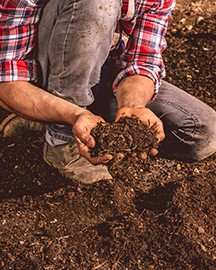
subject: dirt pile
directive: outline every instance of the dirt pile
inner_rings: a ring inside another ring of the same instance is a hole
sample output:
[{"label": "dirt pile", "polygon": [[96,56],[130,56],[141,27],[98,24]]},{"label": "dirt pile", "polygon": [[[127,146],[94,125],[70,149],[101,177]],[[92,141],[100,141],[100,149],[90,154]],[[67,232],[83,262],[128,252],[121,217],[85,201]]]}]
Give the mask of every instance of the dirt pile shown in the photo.
[{"label": "dirt pile", "polygon": [[[215,177],[216,167],[216,154],[201,162],[187,163],[156,158],[144,172],[141,165],[122,166],[122,171],[127,172],[133,169],[126,179],[122,179],[116,175],[114,179],[109,181],[101,181],[89,187],[83,186],[62,177],[53,169],[44,164],[42,157],[42,151],[45,135],[31,132],[15,140],[0,138],[0,268],[5,270],[12,269],[54,269],[107,270],[146,269],[171,270],[175,269],[190,270],[214,270],[216,263],[216,181]],[[215,15],[202,14],[203,20],[198,19],[200,15],[183,10],[175,13],[170,23],[167,35],[168,47],[164,54],[164,58],[167,69],[167,80],[194,95],[216,109],[215,87],[216,83],[216,63],[215,59],[216,37]],[[1,120],[8,114],[1,110]]]}]

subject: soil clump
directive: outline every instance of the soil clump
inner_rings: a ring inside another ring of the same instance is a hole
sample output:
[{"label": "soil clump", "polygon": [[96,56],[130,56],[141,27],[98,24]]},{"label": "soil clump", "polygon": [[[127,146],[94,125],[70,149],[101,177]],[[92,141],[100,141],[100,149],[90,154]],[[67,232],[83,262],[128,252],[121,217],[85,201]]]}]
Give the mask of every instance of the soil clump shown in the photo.
[{"label": "soil clump", "polygon": [[157,139],[154,135],[155,132],[151,129],[135,116],[129,117],[125,116],[120,118],[118,122],[110,123],[100,122],[91,132],[91,134],[94,138],[96,143],[95,147],[91,149],[91,157],[102,156],[106,154],[116,155],[117,153],[130,154],[138,154],[145,153],[147,156],[152,148],[158,148]]}]

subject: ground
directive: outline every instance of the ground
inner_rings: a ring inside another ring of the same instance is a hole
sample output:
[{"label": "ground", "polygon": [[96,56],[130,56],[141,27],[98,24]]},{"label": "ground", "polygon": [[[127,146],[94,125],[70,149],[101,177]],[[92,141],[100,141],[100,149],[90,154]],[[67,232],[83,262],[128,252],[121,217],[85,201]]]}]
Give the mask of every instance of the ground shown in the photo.
[{"label": "ground", "polygon": [[[84,186],[67,179],[62,178],[57,171],[44,164],[42,157],[42,151],[44,140],[44,135],[40,133],[28,132],[24,136],[10,139],[0,138],[0,171],[0,269],[57,269],[96,269],[110,270],[119,269],[157,269],[212,270],[216,269],[216,181],[215,177],[216,165],[216,154],[200,162],[188,163],[171,160],[156,158],[151,166],[142,175],[142,179],[130,179],[117,177],[109,181],[101,181],[91,186]],[[163,55],[167,70],[166,80],[182,88],[216,109],[216,95],[215,91],[216,77],[216,63],[215,59],[216,37],[216,6],[213,1],[197,1],[192,2],[182,0],[173,13],[173,17],[170,22],[167,36],[168,48]],[[0,121],[7,115],[7,111],[1,110]]]}]

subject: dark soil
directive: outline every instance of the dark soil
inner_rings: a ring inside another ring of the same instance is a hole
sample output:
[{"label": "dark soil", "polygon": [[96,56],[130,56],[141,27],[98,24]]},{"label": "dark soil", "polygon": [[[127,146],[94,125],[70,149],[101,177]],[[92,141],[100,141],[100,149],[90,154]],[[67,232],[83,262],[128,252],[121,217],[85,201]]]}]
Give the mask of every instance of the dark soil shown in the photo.
[{"label": "dark soil", "polygon": [[148,154],[152,148],[157,149],[159,145],[154,130],[150,128],[135,116],[130,117],[124,116],[119,119],[118,121],[111,124],[109,123],[100,122],[97,127],[92,130],[91,134],[94,138],[96,143],[94,148],[91,149],[91,157],[99,156],[98,157],[108,154],[114,156],[119,153],[126,155],[120,162],[116,163],[111,162],[107,165],[109,171],[114,178],[126,182],[130,181],[132,185],[139,186],[141,182],[146,191],[154,186],[154,182],[152,180],[148,181],[148,177],[144,179],[143,175],[151,169],[151,165],[154,163],[154,159]]},{"label": "dark soil", "polygon": [[[127,167],[122,166],[122,171],[115,170],[115,179],[108,181],[101,181],[91,186],[85,186],[64,178],[55,170],[44,163],[42,157],[42,151],[44,140],[44,134],[30,132],[16,138],[1,138],[0,143],[0,253],[0,269],[93,269],[113,270],[118,269],[153,269],[212,270],[216,269],[216,181],[215,177],[216,167],[215,154],[201,162],[188,163],[158,158],[146,161],[145,166],[135,158],[129,158]],[[192,8],[185,10],[176,10],[170,22],[167,35],[168,47],[164,54],[164,58],[167,69],[167,75],[166,80],[182,88],[216,109],[215,89],[216,81],[216,63],[215,59],[216,37],[216,14],[194,12]],[[9,113],[1,109],[0,121]],[[133,142],[128,136],[131,147]]]},{"label": "dark soil", "polygon": [[[135,116],[129,117],[121,117],[118,121],[112,124],[108,123],[100,122],[91,132],[91,134],[94,138],[96,143],[95,147],[91,149],[91,157],[102,156],[106,154],[115,155],[118,153],[129,154],[129,155],[145,153],[147,156],[152,148],[158,148],[157,139],[154,135],[155,132],[151,129]],[[139,135],[142,134],[142,136]]]}]

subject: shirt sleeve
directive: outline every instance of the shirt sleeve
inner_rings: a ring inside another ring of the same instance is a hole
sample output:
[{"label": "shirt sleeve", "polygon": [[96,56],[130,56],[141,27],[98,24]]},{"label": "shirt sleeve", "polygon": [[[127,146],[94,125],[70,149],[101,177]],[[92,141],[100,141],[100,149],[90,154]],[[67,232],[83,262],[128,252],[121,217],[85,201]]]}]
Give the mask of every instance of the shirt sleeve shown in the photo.
[{"label": "shirt sleeve", "polygon": [[124,53],[120,57],[117,63],[118,74],[113,84],[114,93],[119,83],[123,78],[132,75],[143,75],[148,77],[154,81],[155,87],[155,94],[156,94],[161,83],[161,78],[165,77],[165,70],[162,58],[162,53],[166,46],[165,36],[167,28],[168,21],[171,16],[171,11],[175,5],[176,0],[168,0],[154,1],[141,1],[145,4],[140,4],[140,5],[137,11],[137,16],[130,22],[123,22],[122,24],[123,30],[129,37]]},{"label": "shirt sleeve", "polygon": [[12,81],[16,81],[18,80],[35,82],[37,80],[36,71],[36,53],[35,49],[37,36],[37,27],[39,20],[42,6],[36,3],[39,1],[30,0],[26,1],[14,1],[6,0],[4,5],[0,5],[0,82]]}]

